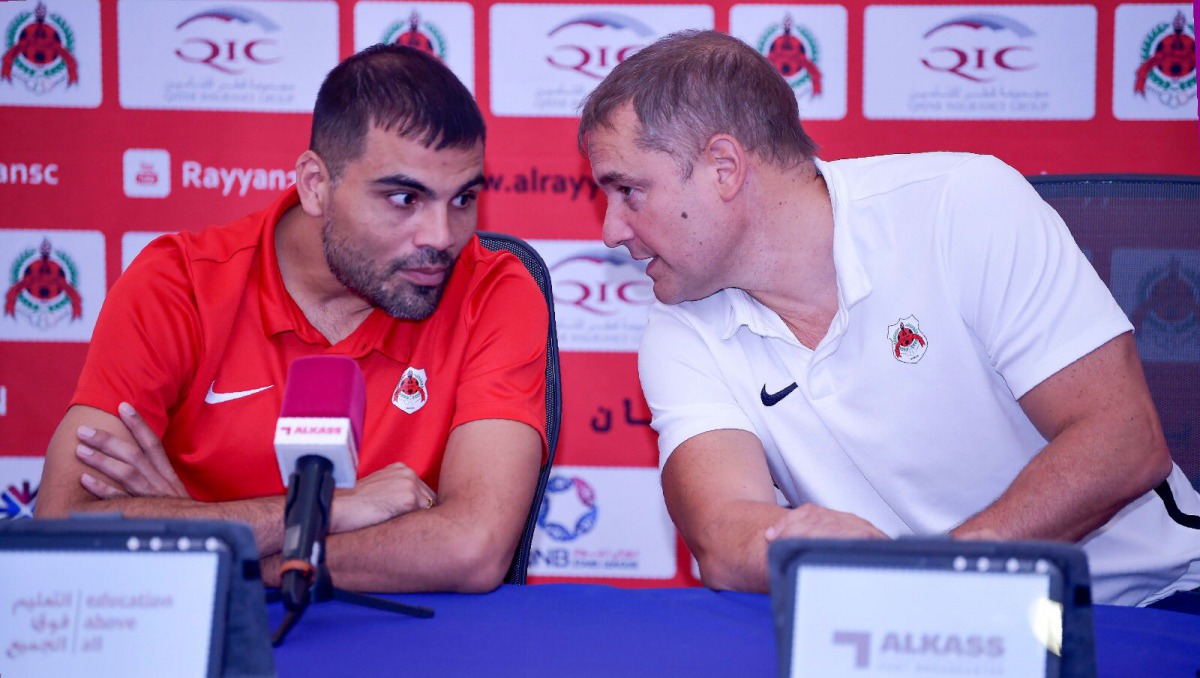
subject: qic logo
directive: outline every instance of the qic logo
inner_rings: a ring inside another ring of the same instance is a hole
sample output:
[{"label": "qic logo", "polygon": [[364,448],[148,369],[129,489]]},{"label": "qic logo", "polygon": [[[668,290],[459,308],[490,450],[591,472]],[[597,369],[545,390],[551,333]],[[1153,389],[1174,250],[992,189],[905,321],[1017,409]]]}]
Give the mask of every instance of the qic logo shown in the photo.
[{"label": "qic logo", "polygon": [[613,12],[593,12],[573,17],[555,26],[547,35],[555,40],[550,54],[545,57],[547,62],[556,68],[576,72],[596,80],[601,80],[616,66],[642,47],[652,41],[655,31],[639,20],[630,16]]},{"label": "qic logo", "polygon": [[[921,59],[922,65],[928,69],[948,74],[976,83],[984,83],[994,81],[1000,71],[1029,71],[1037,66],[1032,57],[1032,48],[1018,42],[983,40],[968,42],[959,39],[956,44],[936,44],[930,48],[928,56]],[[1024,24],[1006,16],[982,13],[957,17],[941,23],[928,30],[923,36],[926,41],[939,35],[935,42],[941,42],[943,30],[964,27],[975,31],[977,35],[988,35],[984,31],[1000,35],[1011,35],[1018,41],[1033,37],[1035,32]]]},{"label": "qic logo", "polygon": [[645,274],[645,266],[626,255],[610,250],[584,251],[559,261],[550,269],[555,285],[554,298],[555,302],[598,316],[611,316],[622,312],[626,306],[650,306],[654,300],[651,280]]},{"label": "qic logo", "polygon": [[282,60],[277,51],[277,41],[266,35],[278,32],[281,27],[265,15],[246,8],[222,6],[194,14],[181,21],[175,28],[184,38],[174,52],[179,59],[189,63],[202,65],[228,75],[240,75],[252,66],[274,64]]}]

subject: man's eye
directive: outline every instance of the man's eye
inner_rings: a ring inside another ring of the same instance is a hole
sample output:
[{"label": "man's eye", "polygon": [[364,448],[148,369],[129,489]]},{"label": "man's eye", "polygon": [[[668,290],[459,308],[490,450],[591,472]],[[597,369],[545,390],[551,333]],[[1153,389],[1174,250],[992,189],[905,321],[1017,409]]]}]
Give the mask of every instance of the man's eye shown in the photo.
[{"label": "man's eye", "polygon": [[477,199],[477,195],[473,193],[465,193],[457,196],[452,200],[452,206],[461,208],[466,207],[471,203]]},{"label": "man's eye", "polygon": [[626,197],[629,197],[633,190],[631,187],[625,186],[618,186],[617,191]]},{"label": "man's eye", "polygon": [[409,192],[402,192],[398,193],[390,194],[389,198],[394,204],[405,207],[413,205],[416,201],[417,197],[416,194]]}]

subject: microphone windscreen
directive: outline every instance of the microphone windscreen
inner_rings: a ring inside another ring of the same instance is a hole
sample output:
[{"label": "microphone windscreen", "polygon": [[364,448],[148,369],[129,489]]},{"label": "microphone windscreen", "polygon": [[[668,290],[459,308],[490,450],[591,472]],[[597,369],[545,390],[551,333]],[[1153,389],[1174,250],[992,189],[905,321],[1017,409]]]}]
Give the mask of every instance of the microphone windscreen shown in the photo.
[{"label": "microphone windscreen", "polygon": [[300,358],[292,362],[288,371],[280,417],[344,417],[350,420],[355,442],[360,444],[365,413],[365,381],[362,373],[355,361],[345,356],[320,355]]}]

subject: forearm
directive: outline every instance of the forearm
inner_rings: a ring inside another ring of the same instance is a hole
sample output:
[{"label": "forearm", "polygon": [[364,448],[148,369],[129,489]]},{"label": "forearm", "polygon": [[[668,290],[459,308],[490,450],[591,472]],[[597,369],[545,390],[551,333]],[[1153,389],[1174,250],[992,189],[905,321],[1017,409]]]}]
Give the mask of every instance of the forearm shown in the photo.
[{"label": "forearm", "polygon": [[78,512],[117,512],[128,518],[193,519],[203,519],[240,522],[248,525],[254,533],[260,556],[265,557],[279,552],[282,548],[284,497],[278,496],[223,502],[201,502],[189,499],[167,498],[123,498],[80,502],[72,508]]},{"label": "forearm", "polygon": [[1063,431],[1026,466],[1002,495],[990,505],[951,531],[953,536],[970,538],[1079,540],[1103,525],[1130,502],[1156,486],[1171,471],[1170,458],[1161,435],[1154,425],[1132,425],[1115,432],[1105,432],[1098,427],[1081,424]]},{"label": "forearm", "polygon": [[702,582],[711,589],[762,592],[768,591],[767,558],[768,541],[765,532],[787,514],[787,510],[772,502],[744,500],[733,500],[725,503],[698,520],[686,520],[687,529],[677,522],[689,548],[698,561]]}]

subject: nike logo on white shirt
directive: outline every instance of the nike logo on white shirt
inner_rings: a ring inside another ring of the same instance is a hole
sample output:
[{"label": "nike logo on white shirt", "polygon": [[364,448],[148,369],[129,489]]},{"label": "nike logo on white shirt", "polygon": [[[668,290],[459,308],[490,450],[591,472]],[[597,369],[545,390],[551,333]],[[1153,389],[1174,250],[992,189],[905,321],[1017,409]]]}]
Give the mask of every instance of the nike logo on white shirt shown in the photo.
[{"label": "nike logo on white shirt", "polygon": [[272,388],[273,385],[248,390],[224,393],[219,393],[214,391],[215,381],[211,385],[205,397],[206,404],[218,404],[238,399]]}]

